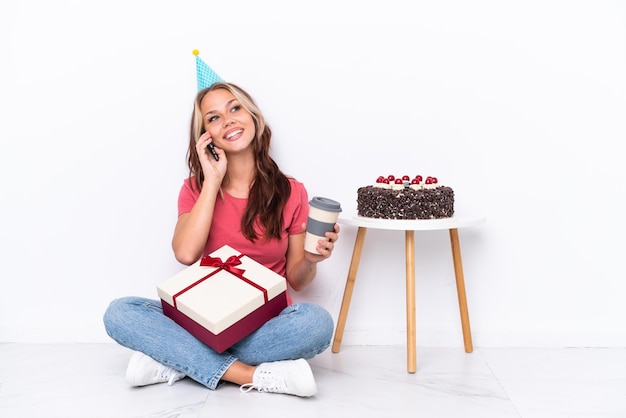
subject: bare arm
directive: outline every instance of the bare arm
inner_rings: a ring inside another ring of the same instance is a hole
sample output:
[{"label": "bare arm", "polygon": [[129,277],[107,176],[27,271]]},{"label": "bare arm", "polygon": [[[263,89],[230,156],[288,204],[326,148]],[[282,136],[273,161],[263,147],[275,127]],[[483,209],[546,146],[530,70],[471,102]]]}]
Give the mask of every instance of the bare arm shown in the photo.
[{"label": "bare arm", "polygon": [[188,265],[192,264],[200,258],[205,247],[213,217],[215,203],[219,189],[213,191],[213,188],[204,186],[191,212],[181,214],[177,221],[172,241],[172,247],[174,251],[175,257],[181,263]]},{"label": "bare arm", "polygon": [[198,198],[191,211],[180,215],[176,225],[172,241],[172,246],[176,259],[180,262],[187,265],[192,264],[200,258],[204,249],[210,230],[215,206],[222,180],[225,174],[227,165],[226,157],[222,150],[216,149],[220,157],[218,162],[207,153],[207,145],[212,141],[209,135],[205,133],[199,139],[196,145],[196,150],[199,155],[205,177],[202,189]]}]

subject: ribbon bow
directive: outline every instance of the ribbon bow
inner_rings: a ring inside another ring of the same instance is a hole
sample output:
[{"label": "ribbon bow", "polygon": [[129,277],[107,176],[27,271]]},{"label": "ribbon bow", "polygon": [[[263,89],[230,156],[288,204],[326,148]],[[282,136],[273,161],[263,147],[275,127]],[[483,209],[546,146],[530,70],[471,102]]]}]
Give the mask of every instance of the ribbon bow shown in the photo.
[{"label": "ribbon bow", "polygon": [[242,264],[240,259],[236,256],[232,255],[233,256],[228,257],[226,261],[223,261],[218,257],[205,256],[201,258],[200,266],[218,267],[230,272],[235,275],[240,276],[246,271],[235,267],[236,266]]},{"label": "ribbon bow", "polygon": [[229,272],[245,282],[261,291],[263,294],[265,303],[268,303],[268,294],[267,289],[248,279],[243,276],[245,270],[234,267],[241,264],[240,256],[231,255],[233,256],[228,257],[226,261],[222,261],[219,257],[203,256],[200,262],[200,266],[216,267],[217,269],[188,286],[177,293],[173,297],[174,307],[177,308],[177,297],[206,280],[221,270],[225,270]]}]

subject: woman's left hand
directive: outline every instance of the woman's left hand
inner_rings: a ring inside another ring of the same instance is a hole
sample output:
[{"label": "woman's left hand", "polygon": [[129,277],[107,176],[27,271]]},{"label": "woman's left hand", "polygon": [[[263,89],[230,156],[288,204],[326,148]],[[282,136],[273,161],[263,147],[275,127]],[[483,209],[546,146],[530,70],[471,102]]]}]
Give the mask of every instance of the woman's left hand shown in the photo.
[{"label": "woman's left hand", "polygon": [[325,237],[329,239],[327,240],[320,239],[316,248],[320,254],[315,254],[305,251],[305,259],[310,263],[316,263],[321,261],[330,257],[334,248],[336,242],[337,242],[340,229],[338,224],[334,224],[334,231],[325,233]]}]

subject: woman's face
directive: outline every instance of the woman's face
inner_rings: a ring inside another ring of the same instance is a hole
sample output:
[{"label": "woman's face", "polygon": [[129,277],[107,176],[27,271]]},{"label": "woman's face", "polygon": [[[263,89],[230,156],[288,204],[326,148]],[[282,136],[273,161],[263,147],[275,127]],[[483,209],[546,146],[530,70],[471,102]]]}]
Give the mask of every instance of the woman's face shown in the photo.
[{"label": "woman's face", "polygon": [[223,149],[227,153],[237,152],[248,148],[255,136],[255,127],[253,119],[251,115],[239,102],[231,92],[225,89],[217,89],[206,94],[200,104],[200,110],[203,117],[203,124],[204,128],[211,136],[216,146]]}]

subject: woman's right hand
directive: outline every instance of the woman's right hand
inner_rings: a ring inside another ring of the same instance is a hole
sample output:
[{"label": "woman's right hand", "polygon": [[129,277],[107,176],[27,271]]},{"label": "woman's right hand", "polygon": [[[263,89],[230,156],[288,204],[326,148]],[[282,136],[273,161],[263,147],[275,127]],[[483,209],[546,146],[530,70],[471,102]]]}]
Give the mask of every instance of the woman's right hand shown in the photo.
[{"label": "woman's right hand", "polygon": [[209,133],[205,131],[199,138],[196,144],[196,150],[204,175],[204,182],[208,181],[213,182],[219,186],[221,183],[225,175],[227,166],[227,161],[226,156],[222,149],[215,147],[214,148],[220,159],[216,161],[208,149],[208,145],[213,141]]}]

